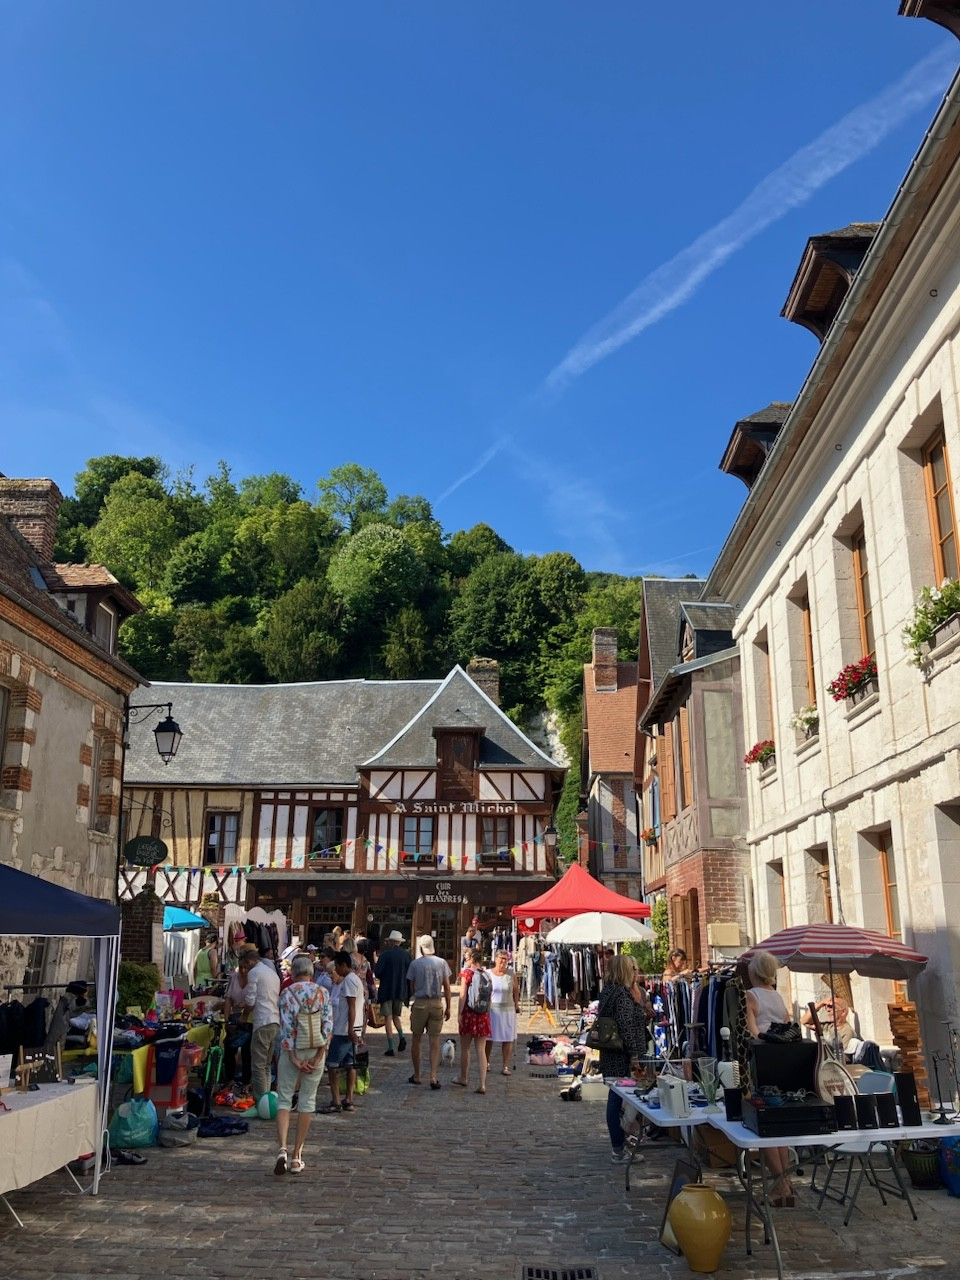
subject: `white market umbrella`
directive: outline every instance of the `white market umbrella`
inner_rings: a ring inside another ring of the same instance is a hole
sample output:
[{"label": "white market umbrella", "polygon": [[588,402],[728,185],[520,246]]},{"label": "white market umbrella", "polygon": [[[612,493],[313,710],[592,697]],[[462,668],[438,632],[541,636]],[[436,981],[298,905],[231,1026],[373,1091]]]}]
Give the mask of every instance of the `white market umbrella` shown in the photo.
[{"label": "white market umbrella", "polygon": [[656,938],[654,930],[641,922],[617,914],[604,912],[588,912],[567,918],[546,935],[546,941],[573,944],[603,945],[634,941],[654,942]]}]

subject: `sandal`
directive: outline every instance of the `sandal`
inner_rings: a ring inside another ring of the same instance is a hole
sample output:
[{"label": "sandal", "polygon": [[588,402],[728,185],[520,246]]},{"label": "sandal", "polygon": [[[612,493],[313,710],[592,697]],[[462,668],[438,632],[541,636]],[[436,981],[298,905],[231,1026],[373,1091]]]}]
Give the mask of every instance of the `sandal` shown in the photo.
[{"label": "sandal", "polygon": [[318,1109],[319,1113],[324,1115],[339,1114],[343,1108],[342,1104],[337,1104],[331,1103]]},{"label": "sandal", "polygon": [[486,1094],[486,1087],[479,1087],[474,1091],[478,1094]]},{"label": "sandal", "polygon": [[455,1078],[452,1083],[460,1087],[468,1088],[468,1082]]},{"label": "sandal", "polygon": [[408,1084],[419,1086],[421,1083],[421,1081],[413,1076],[408,1078]]},{"label": "sandal", "polygon": [[123,1165],[143,1165],[147,1163],[147,1157],[133,1150],[122,1149],[118,1151],[112,1150],[110,1158]]},{"label": "sandal", "polygon": [[305,1164],[303,1160],[299,1158],[295,1158],[290,1162],[289,1172],[293,1175],[301,1174],[304,1170]]},{"label": "sandal", "polygon": [[441,1083],[438,1081],[430,1081],[430,1088],[433,1090],[439,1090],[441,1087]]},{"label": "sandal", "polygon": [[288,1156],[286,1148],[280,1148],[275,1161],[274,1172],[275,1176],[282,1176],[288,1171]]},{"label": "sandal", "polygon": [[351,1101],[344,1101],[341,1105],[341,1110],[345,1112],[352,1112],[356,1110],[355,1104]]}]

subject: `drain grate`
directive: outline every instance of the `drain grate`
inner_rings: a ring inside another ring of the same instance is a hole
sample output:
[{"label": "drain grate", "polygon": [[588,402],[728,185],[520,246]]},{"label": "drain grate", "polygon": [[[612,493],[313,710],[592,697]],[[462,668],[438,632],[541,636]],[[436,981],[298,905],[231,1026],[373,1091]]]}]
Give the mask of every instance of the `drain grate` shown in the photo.
[{"label": "drain grate", "polygon": [[598,1271],[593,1267],[574,1266],[570,1267],[548,1267],[527,1265],[523,1267],[520,1280],[599,1280]]}]

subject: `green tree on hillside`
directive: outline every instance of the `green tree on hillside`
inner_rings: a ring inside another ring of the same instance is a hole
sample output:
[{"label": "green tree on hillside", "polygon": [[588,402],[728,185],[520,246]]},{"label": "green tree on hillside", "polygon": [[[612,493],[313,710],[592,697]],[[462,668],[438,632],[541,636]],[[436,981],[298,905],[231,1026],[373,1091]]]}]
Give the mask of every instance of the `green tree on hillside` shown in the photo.
[{"label": "green tree on hillside", "polygon": [[387,505],[387,491],[378,474],[373,470],[354,463],[347,463],[333,469],[328,476],[318,481],[320,493],[319,507],[330,515],[349,533],[356,533],[368,519],[381,517]]}]

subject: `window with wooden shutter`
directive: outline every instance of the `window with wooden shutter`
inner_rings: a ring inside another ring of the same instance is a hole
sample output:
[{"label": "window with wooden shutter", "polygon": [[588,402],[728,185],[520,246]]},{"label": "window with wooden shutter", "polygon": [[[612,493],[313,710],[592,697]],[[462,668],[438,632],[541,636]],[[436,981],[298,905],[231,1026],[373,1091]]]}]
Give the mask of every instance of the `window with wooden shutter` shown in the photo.
[{"label": "window with wooden shutter", "polygon": [[861,646],[863,656],[875,656],[876,650],[872,592],[868,564],[865,530],[862,525],[852,536],[853,562]]},{"label": "window with wooden shutter", "polygon": [[676,798],[673,731],[672,721],[663,726],[662,746],[658,753],[658,770],[660,779],[662,816],[664,821],[671,821],[676,815]]},{"label": "window with wooden shutter", "polygon": [[680,757],[680,777],[681,789],[680,810],[685,809],[691,805],[693,799],[691,752],[689,730],[688,707],[685,705],[680,708],[679,715]]},{"label": "window with wooden shutter", "polygon": [[924,475],[933,551],[935,578],[937,586],[946,578],[956,579],[959,575],[956,536],[956,527],[950,471],[944,434],[941,428],[923,449]]}]

